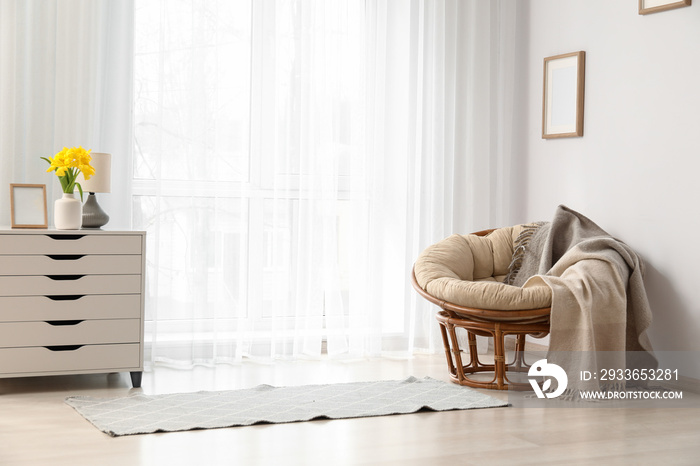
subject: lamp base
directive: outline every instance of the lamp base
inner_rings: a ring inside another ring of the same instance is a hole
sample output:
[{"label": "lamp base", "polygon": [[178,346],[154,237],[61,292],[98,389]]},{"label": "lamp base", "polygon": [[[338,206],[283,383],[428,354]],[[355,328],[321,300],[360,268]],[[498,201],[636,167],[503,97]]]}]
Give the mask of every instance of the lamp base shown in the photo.
[{"label": "lamp base", "polygon": [[98,229],[108,223],[109,217],[100,206],[97,202],[95,193],[90,192],[89,196],[83,207],[82,228],[91,228]]}]

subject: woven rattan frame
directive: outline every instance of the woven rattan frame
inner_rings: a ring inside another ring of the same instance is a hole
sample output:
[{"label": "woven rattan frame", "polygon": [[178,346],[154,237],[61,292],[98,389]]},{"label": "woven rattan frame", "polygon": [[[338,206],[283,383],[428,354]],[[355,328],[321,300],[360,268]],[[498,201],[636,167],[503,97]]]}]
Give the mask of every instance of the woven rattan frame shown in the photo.
[{"label": "woven rattan frame", "polygon": [[[520,383],[509,381],[507,372],[527,372],[529,368],[524,361],[525,336],[530,335],[540,338],[549,334],[549,320],[551,308],[523,310],[493,310],[470,308],[461,306],[441,300],[429,294],[419,286],[413,271],[412,278],[412,285],[420,295],[441,308],[436,317],[440,326],[450,378],[455,383],[476,388],[507,390],[532,389],[529,383]],[[483,364],[479,359],[476,342],[476,335],[493,338],[494,364]],[[462,354],[455,328],[464,328],[468,333],[468,349],[469,363],[463,364]],[[515,356],[512,362],[506,363],[505,335],[517,335]],[[489,381],[474,380],[469,375],[483,372],[493,372],[493,378]],[[494,230],[484,230],[473,234],[483,237]]]}]

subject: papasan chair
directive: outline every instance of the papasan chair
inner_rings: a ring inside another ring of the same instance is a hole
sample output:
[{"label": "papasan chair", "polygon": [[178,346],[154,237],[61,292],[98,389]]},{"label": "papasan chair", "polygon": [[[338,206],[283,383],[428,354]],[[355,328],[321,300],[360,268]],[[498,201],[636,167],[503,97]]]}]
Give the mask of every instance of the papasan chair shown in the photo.
[{"label": "papasan chair", "polygon": [[[511,381],[508,377],[508,372],[527,372],[528,368],[523,359],[526,335],[543,337],[549,334],[552,293],[548,286],[521,287],[505,284],[508,273],[513,271],[514,253],[520,238],[527,235],[530,225],[518,225],[509,227],[482,231],[466,235],[453,235],[428,247],[418,257],[413,268],[413,286],[421,296],[441,308],[436,317],[439,323],[451,380],[456,383],[476,388],[507,390],[530,389],[530,384]],[[479,360],[476,341],[476,335],[493,338],[494,364],[485,364]],[[467,330],[469,362],[464,365],[456,328]],[[505,335],[517,335],[515,356],[512,362],[506,362]],[[484,381],[483,376],[475,377],[475,373],[494,373],[491,381]]]}]

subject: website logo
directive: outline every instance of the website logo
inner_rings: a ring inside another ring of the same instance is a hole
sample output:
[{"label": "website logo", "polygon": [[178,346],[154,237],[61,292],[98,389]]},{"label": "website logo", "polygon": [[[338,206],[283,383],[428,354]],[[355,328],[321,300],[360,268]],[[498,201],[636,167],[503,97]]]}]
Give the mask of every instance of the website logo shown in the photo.
[{"label": "website logo", "polygon": [[[568,384],[568,377],[565,371],[558,365],[552,363],[548,363],[546,359],[541,359],[534,363],[530,368],[528,372],[528,376],[533,377],[546,377],[541,387],[536,379],[528,378],[529,382],[533,388],[538,398],[555,398],[564,393]],[[557,385],[556,390],[550,393],[546,393],[552,386],[552,379],[557,380]]]}]

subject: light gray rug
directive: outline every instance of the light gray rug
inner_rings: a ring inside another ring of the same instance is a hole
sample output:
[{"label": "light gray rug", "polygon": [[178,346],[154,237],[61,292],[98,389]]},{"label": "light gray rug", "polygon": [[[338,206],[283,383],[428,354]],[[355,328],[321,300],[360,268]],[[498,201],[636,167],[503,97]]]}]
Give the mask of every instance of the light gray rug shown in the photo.
[{"label": "light gray rug", "polygon": [[401,381],[384,381],[280,387],[265,385],[243,390],[171,394],[150,396],[140,395],[116,398],[101,398],[81,396],[68,397],[65,401],[100,430],[112,436],[253,425],[259,423],[285,423],[318,419],[337,419],[413,413],[425,409],[436,411],[458,410],[508,406],[506,402],[465,387],[428,378],[420,379],[411,377]]}]

